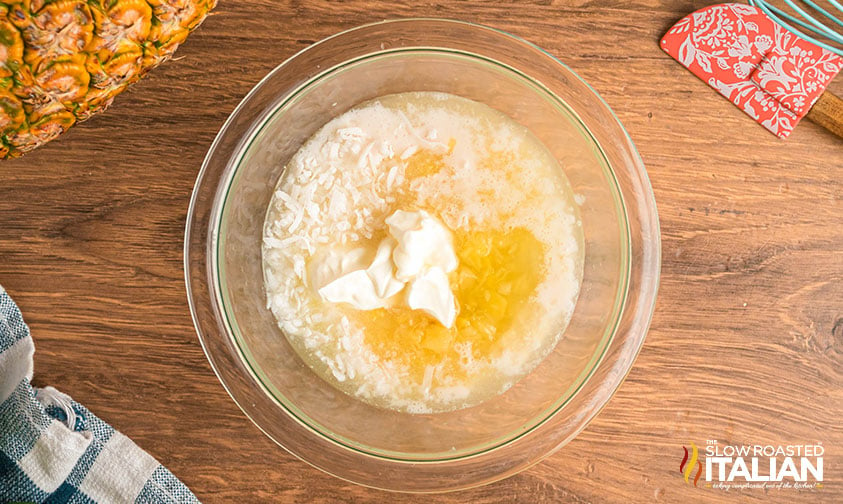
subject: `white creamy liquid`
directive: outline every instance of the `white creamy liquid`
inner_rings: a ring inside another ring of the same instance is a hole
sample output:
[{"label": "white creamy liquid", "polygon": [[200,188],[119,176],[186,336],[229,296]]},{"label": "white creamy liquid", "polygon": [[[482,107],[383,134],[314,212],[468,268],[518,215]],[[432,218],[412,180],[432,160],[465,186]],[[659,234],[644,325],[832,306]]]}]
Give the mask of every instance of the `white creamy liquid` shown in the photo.
[{"label": "white creamy liquid", "polygon": [[[439,412],[470,406],[503,392],[532,369],[555,347],[571,316],[579,290],[582,265],[581,225],[568,183],[552,155],[526,128],[488,106],[448,94],[420,92],[385,96],[344,113],[323,126],[288,162],[268,209],[264,230],[263,255],[267,304],[296,351],[315,372],[341,390],[377,406],[410,412]],[[409,229],[422,230],[420,215],[426,215],[447,233],[456,263],[431,261],[438,249],[447,252],[438,234],[421,234],[411,249],[394,231],[387,219],[404,216]]]}]

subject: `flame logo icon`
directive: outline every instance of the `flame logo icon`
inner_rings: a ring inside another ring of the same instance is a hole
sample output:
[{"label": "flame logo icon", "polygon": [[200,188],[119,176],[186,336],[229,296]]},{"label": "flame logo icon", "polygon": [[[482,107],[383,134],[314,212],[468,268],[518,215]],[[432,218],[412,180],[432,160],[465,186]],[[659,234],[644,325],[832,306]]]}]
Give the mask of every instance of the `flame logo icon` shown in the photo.
[{"label": "flame logo icon", "polygon": [[690,477],[696,464],[697,469],[696,474],[693,479],[694,486],[696,487],[702,472],[702,467],[698,457],[698,447],[691,441],[691,448],[692,448],[689,461],[689,451],[687,447],[683,446],[684,456],[680,464],[680,473],[684,475],[685,484],[690,484]]}]

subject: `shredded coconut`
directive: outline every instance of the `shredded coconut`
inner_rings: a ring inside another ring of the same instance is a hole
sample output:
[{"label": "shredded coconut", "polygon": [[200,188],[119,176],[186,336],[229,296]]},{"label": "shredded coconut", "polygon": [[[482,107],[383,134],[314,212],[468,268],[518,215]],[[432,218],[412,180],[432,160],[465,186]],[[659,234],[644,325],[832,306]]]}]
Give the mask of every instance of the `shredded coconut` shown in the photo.
[{"label": "shredded coconut", "polygon": [[[555,161],[526,129],[484,105],[448,95],[433,93],[409,93],[384,97],[342,114],[322,127],[288,162],[271,203],[264,228],[263,252],[267,305],[292,343],[314,370],[340,389],[381,406],[418,413],[459,408],[507,388],[549,352],[570,317],[578,294],[582,252],[573,197]],[[406,370],[372,352],[363,333],[339,307],[322,301],[309,281],[322,250],[342,248],[350,252],[358,242],[384,236],[385,218],[395,210],[399,191],[412,193],[419,208],[435,212],[450,230],[489,227],[525,227],[547,247],[542,266],[545,276],[534,297],[545,312],[539,323],[530,325],[536,336],[527,348],[507,350],[492,363],[476,360],[470,342],[456,349],[467,372],[500,373],[495,390],[477,392],[468,384],[446,378],[436,366],[427,366],[419,383],[409,382]],[[447,169],[412,179],[407,178],[407,160],[422,150],[444,157]],[[517,176],[506,179],[481,164],[488,151],[513,153],[517,160]]]}]

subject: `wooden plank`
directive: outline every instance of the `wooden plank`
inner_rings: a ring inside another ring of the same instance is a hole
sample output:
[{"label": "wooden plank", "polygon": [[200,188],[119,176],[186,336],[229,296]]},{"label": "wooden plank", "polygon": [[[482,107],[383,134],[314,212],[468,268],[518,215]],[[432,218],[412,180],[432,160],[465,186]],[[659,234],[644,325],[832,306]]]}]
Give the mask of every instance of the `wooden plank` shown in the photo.
[{"label": "wooden plank", "polygon": [[[683,444],[703,441],[776,443],[822,442],[826,448],[825,489],[812,492],[745,491],[739,500],[843,502],[843,426],[843,303],[843,143],[814,125],[801,124],[787,142],[776,139],[659,50],[657,39],[677,18],[712,2],[679,1],[422,2],[227,0],[179,51],[177,58],[119,97],[112,109],[22,159],[4,162],[0,206],[0,281],[20,305],[36,341],[36,385],[56,385],[136,441],[184,480],[204,502],[506,502],[707,502],[736,496],[686,486],[677,473]],[[505,29],[544,47],[586,78],[614,109],[636,143],[649,170],[659,207],[663,236],[663,274],[657,310],[647,342],[629,378],[598,418],[569,446],[516,477],[468,492],[424,498],[392,495],[351,485],[316,471],[278,448],[243,416],[214,377],[195,335],[185,299],[182,268],[183,227],[192,183],[216,131],[249,88],[277,64],[314,41],[362,23],[405,16],[435,16],[469,20]],[[831,89],[841,95],[840,78]]]}]

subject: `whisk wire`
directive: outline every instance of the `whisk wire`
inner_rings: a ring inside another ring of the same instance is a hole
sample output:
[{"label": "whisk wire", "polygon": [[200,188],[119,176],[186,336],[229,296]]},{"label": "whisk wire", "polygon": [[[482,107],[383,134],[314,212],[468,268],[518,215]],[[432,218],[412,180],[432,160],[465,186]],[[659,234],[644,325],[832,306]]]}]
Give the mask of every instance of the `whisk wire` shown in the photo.
[{"label": "whisk wire", "polygon": [[843,4],[841,4],[836,0],[828,0],[830,4],[831,4],[836,7],[836,8],[842,12],[843,12]]},{"label": "whisk wire", "polygon": [[[822,14],[827,18],[838,24],[843,25],[843,23],[826,10],[815,3],[811,0],[803,0],[806,4],[813,8],[817,11]],[[799,12],[807,16],[810,21],[818,28],[822,31],[826,33],[831,33],[836,35],[836,32],[832,31],[829,27],[814,19],[807,15],[803,10],[799,9]]]},{"label": "whisk wire", "polygon": [[[820,40],[794,27],[794,24],[821,37],[837,44],[843,45],[843,34],[834,30],[814,17],[807,9],[800,6],[793,0],[781,0],[788,6],[800,17],[797,17],[773,5],[766,0],[748,0],[750,4],[759,8],[778,24],[795,34],[819,46],[829,50],[839,55],[843,55],[843,48],[832,45],[824,40]],[[801,3],[814,12],[830,20],[837,25],[843,26],[842,20],[812,0],[802,0]],[[834,8],[843,13],[843,5],[837,0],[825,0]]]}]

